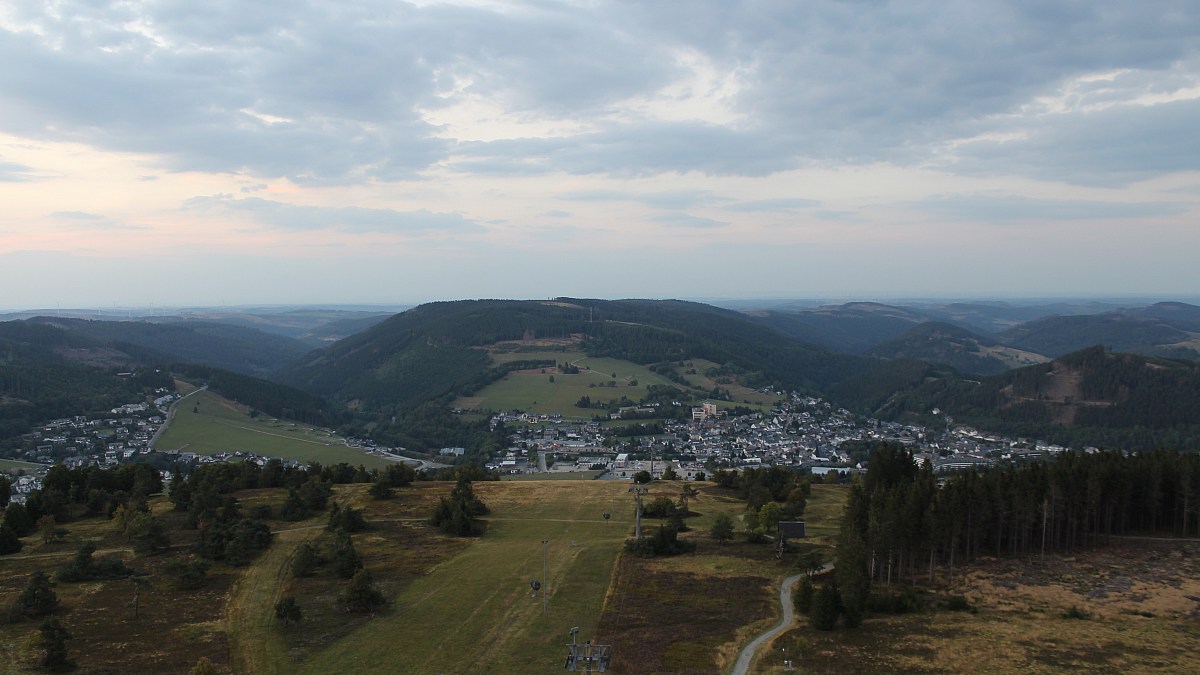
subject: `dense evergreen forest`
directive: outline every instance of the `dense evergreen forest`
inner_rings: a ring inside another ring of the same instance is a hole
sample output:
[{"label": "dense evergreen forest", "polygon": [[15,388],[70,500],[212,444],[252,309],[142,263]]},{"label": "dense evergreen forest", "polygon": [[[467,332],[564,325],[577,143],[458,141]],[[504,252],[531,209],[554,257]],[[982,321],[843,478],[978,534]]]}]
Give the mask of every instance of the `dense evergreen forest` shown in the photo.
[{"label": "dense evergreen forest", "polygon": [[953,415],[956,421],[1011,436],[1037,438],[1073,447],[1091,446],[1137,450],[1200,448],[1200,364],[1112,353],[1099,346],[1073,353],[1046,364],[1035,365],[976,380],[953,374],[937,374],[933,368],[916,363],[893,362],[876,372],[888,375],[848,381],[835,390],[847,395],[860,408],[887,419],[906,419],[936,426],[937,419],[929,413],[936,407]]},{"label": "dense evergreen forest", "polygon": [[1119,535],[1200,536],[1200,454],[1162,451],[1129,455],[1114,452],[1086,453],[1068,452],[1053,461],[952,476],[939,486],[928,464],[919,468],[910,453],[899,446],[883,445],[874,452],[863,480],[853,483],[844,512],[837,552],[837,585],[844,605],[862,611],[871,584],[913,580],[920,576],[935,577],[939,569],[953,571],[955,565],[983,556],[1039,557],[1045,552],[1100,546]]},{"label": "dense evergreen forest", "polygon": [[196,384],[207,384],[212,391],[224,397],[275,417],[293,420],[312,425],[335,426],[349,418],[348,413],[334,411],[328,402],[321,398],[293,388],[252,377],[205,366],[188,364],[177,364],[170,367],[172,372]]},{"label": "dense evergreen forest", "polygon": [[111,347],[104,351],[104,360],[120,365],[93,367],[66,360],[61,353],[90,352],[101,348],[100,344],[86,336],[74,335],[53,327],[26,322],[0,322],[0,444],[29,431],[35,425],[51,419],[100,412],[136,400],[159,387],[174,388],[171,379],[164,371],[133,366],[138,361],[128,354]]}]

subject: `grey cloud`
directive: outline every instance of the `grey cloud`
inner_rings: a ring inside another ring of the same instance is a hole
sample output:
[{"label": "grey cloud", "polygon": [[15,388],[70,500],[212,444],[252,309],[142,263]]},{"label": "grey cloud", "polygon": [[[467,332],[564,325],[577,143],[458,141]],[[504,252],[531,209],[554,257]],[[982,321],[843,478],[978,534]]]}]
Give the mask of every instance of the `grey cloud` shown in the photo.
[{"label": "grey cloud", "polygon": [[228,195],[194,197],[185,202],[184,209],[215,215],[246,215],[259,224],[287,229],[308,230],[331,228],[355,232],[415,232],[470,233],[484,230],[480,225],[458,214],[434,213],[423,209],[415,211],[398,211],[390,209],[355,207],[332,207],[295,205],[258,198],[235,199]]},{"label": "grey cloud", "polygon": [[908,204],[924,213],[937,214],[947,218],[980,222],[1004,222],[1037,220],[1054,221],[1151,218],[1186,213],[1186,208],[1174,203],[1154,203],[1109,202],[1090,200],[1068,200],[1036,199],[1017,196],[982,195],[936,198]]},{"label": "grey cloud", "polygon": [[1200,170],[1200,137],[1196,132],[1196,120],[1200,118],[1200,100],[1186,100],[1145,107],[1119,106],[1077,115],[1050,115],[1016,129],[1024,132],[1026,137],[1013,140],[975,142],[959,149],[956,167],[959,172],[983,174],[1014,173],[1052,180],[1057,179],[1086,184],[1121,185],[1167,172]]},{"label": "grey cloud", "polygon": [[655,217],[652,219],[667,226],[691,228],[719,228],[729,226],[731,223],[693,215],[684,213],[674,213],[672,214],[663,214]]},{"label": "grey cloud", "polygon": [[745,212],[768,211],[787,211],[797,209],[807,209],[820,206],[821,202],[815,200],[800,198],[776,198],[732,203],[721,207],[726,210]]},{"label": "grey cloud", "polygon": [[[43,33],[0,28],[0,59],[22,67],[0,69],[0,88],[6,98],[0,129],[23,135],[156,154],[168,169],[240,172],[318,184],[413,179],[440,162],[463,171],[525,175],[560,172],[634,177],[666,172],[757,176],[810,165],[885,162],[926,165],[950,142],[1005,130],[1037,97],[1051,95],[1074,77],[1124,68],[1138,75],[1150,89],[1181,86],[1197,76],[1193,60],[1200,54],[1200,15],[1189,0],[1165,0],[1149,6],[1118,0],[1072,3],[914,0],[902,3],[849,3],[824,0],[800,3],[601,2],[569,4],[529,2],[497,8],[445,4],[418,6],[387,0],[360,3],[294,2],[283,11],[271,3],[213,2],[99,5],[80,1],[49,4],[31,1],[9,3],[14,25],[33,24]],[[1105,174],[1146,175],[1196,166],[1190,144],[1161,159],[1145,153],[1162,145],[1150,127],[1170,112],[1149,106],[1126,109],[1127,122],[1145,133],[1127,143],[1107,143],[1084,111],[1065,114],[1061,130],[1034,128],[1036,139],[998,168],[1035,174],[1040,165],[1068,180],[1105,180]],[[738,72],[729,104],[740,117],[732,124],[640,120],[623,102],[652,94],[687,74],[675,54],[697,53],[721,75]],[[482,97],[512,116],[549,116],[579,123],[592,131],[563,138],[460,143],[441,138],[419,111],[455,104],[464,96]],[[950,171],[977,172],[997,154],[975,143]],[[1096,86],[1092,99],[1117,101],[1131,93]],[[1062,141],[1068,152],[1053,156],[1054,140]]]},{"label": "grey cloud", "polygon": [[659,208],[679,209],[711,204],[721,199],[716,195],[708,190],[674,190],[643,193],[609,190],[588,190],[570,192],[559,195],[560,199],[571,201],[625,201],[639,203]]}]

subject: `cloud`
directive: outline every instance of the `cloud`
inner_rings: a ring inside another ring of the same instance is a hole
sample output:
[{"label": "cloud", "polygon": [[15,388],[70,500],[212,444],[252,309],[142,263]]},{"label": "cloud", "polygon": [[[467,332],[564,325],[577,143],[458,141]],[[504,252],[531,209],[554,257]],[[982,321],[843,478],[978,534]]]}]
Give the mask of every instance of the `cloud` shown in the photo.
[{"label": "cloud", "polygon": [[31,168],[21,164],[9,162],[0,162],[0,182],[24,182],[35,179]]},{"label": "cloud", "polygon": [[[1186,123],[1196,103],[1171,98],[1200,84],[1200,15],[1188,0],[1162,0],[1151,8],[1121,0],[1080,3],[960,2],[848,3],[830,0],[795,3],[614,2],[412,3],[377,0],[350,4],[297,0],[283,12],[271,5],[215,0],[201,4],[13,0],[0,21],[0,59],[22,67],[0,69],[0,130],[28,138],[79,142],[106,149],[150,153],[165,169],[236,173],[303,184],[365,184],[422,178],[442,167],[464,173],[517,176],[562,173],[636,178],[663,173],[758,177],[789,169],[886,163],[974,174],[1007,172],[1079,182],[1118,182],[1197,167],[1199,154]],[[529,129],[531,133],[476,133],[504,125]],[[21,175],[0,165],[0,181]]]},{"label": "cloud", "polygon": [[106,220],[104,216],[93,213],[78,211],[61,211],[52,213],[51,217],[58,220],[77,221],[93,222]]},{"label": "cloud", "polygon": [[653,217],[654,221],[673,227],[696,228],[706,229],[713,228],[720,228],[730,226],[731,222],[720,221],[708,218],[696,216],[684,213],[672,213],[670,214],[663,214]]},{"label": "cloud", "polygon": [[309,206],[290,204],[258,198],[235,199],[230,195],[197,196],[184,202],[184,209],[214,216],[245,216],[257,223],[273,227],[298,230],[336,229],[353,232],[430,233],[462,234],[484,231],[480,225],[458,214],[434,213],[424,209],[413,211],[399,211],[383,208]]},{"label": "cloud", "polygon": [[658,208],[673,209],[681,209],[712,204],[722,199],[710,190],[676,190],[649,192],[640,192],[609,190],[583,190],[559,194],[559,199],[570,201],[601,202],[622,201],[642,204]]},{"label": "cloud", "polygon": [[769,211],[785,211],[814,208],[820,206],[821,202],[815,200],[799,198],[776,198],[732,203],[720,207],[726,210],[746,212]]},{"label": "cloud", "polygon": [[1166,202],[1112,202],[1089,200],[1066,200],[1038,199],[1012,195],[965,195],[942,197],[907,204],[921,212],[956,220],[983,222],[1102,220],[1113,219],[1143,219],[1175,215],[1186,213],[1188,209],[1178,204]]}]

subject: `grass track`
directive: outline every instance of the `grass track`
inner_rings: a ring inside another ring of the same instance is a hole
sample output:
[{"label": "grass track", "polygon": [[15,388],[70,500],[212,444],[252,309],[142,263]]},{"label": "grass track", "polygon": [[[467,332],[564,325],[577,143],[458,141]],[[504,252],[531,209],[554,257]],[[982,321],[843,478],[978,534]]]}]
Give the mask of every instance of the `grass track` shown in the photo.
[{"label": "grass track", "polygon": [[[569,627],[580,626],[582,636],[592,636],[602,608],[616,555],[629,532],[632,516],[624,486],[595,481],[582,482],[542,481],[497,484],[475,483],[477,492],[493,510],[487,534],[401,591],[387,611],[301,665],[298,672],[413,673],[548,673],[561,671]],[[531,597],[529,580],[542,577],[543,555],[542,539],[548,540],[548,616],[543,618],[540,597]],[[601,513],[612,510],[613,519],[605,524]]]},{"label": "grass track", "polygon": [[226,631],[230,639],[230,656],[233,672],[262,674],[294,672],[286,645],[274,614],[274,606],[281,598],[295,552],[301,543],[314,539],[324,530],[321,526],[309,527],[310,520],[277,534],[271,546],[242,576],[231,591],[225,614]]}]

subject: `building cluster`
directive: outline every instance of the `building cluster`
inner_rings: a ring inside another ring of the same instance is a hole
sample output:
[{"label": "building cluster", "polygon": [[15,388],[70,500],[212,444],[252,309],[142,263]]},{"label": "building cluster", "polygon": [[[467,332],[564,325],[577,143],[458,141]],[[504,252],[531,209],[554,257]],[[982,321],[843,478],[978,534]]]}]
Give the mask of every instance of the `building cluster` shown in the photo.
[{"label": "building cluster", "polygon": [[720,468],[731,469],[766,466],[778,466],[805,469],[815,474],[866,470],[870,443],[887,441],[909,447],[920,464],[931,463],[936,472],[991,466],[997,462],[1030,460],[1062,452],[1065,448],[1032,440],[1000,436],[950,424],[947,432],[859,416],[819,398],[794,394],[770,411],[732,417],[716,403],[707,402],[694,409],[689,420],[665,420],[663,434],[626,439],[615,435],[618,428],[557,416],[506,412],[493,416],[493,424],[504,422],[514,429],[512,446],[488,466],[506,473],[608,469],[612,478],[630,478],[640,470],[650,471],[657,479],[670,466],[681,478],[692,479]]}]

